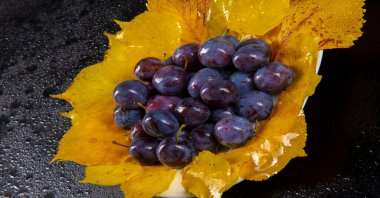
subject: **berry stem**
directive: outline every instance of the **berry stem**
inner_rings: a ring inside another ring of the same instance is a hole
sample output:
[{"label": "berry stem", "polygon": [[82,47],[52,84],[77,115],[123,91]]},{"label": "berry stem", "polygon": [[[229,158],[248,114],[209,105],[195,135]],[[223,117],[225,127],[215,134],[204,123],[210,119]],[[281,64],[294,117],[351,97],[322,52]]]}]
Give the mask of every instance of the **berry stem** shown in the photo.
[{"label": "berry stem", "polygon": [[215,153],[217,153],[219,150],[221,146],[219,143],[215,149]]},{"label": "berry stem", "polygon": [[184,127],[186,127],[185,123],[184,125],[183,123],[179,128],[177,132],[177,138],[176,136],[177,143],[179,141],[181,132]]},{"label": "berry stem", "polygon": [[226,35],[229,30],[228,28],[227,28],[220,37],[222,39],[223,39],[225,35]]},{"label": "berry stem", "polygon": [[185,59],[185,63],[184,70],[187,71],[188,65],[188,58],[185,56],[182,57]]},{"label": "berry stem", "polygon": [[115,140],[111,142],[113,143],[111,144],[113,144],[127,148],[129,148],[129,146],[125,145],[120,143]]},{"label": "berry stem", "polygon": [[165,53],[164,53],[162,62],[163,60],[163,63],[166,59],[167,54]]},{"label": "berry stem", "polygon": [[259,126],[259,122],[256,118],[255,123],[255,129],[254,131],[256,134]]},{"label": "berry stem", "polygon": [[144,109],[145,111],[146,113],[147,111],[147,110],[145,106],[139,102],[135,102],[133,103]]}]

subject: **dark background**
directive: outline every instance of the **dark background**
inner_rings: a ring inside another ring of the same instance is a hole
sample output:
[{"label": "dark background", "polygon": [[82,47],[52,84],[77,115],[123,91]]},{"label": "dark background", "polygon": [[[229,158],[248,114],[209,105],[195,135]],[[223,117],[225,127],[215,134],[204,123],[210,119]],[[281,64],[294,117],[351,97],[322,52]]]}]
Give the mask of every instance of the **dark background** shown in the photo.
[{"label": "dark background", "polygon": [[[77,183],[83,176],[83,168],[73,163],[60,163],[48,164],[56,152],[59,140],[70,127],[70,120],[58,116],[60,112],[71,110],[70,104],[47,96],[63,92],[71,83],[76,74],[85,67],[101,61],[108,44],[103,32],[114,33],[120,29],[112,20],[130,20],[145,9],[145,2],[124,0],[107,1],[93,0],[84,1],[66,0],[1,0],[0,5],[0,186],[0,197],[123,197],[118,187],[103,187]],[[364,35],[352,48],[325,51],[320,72],[323,76],[314,96],[310,98],[305,110],[308,126],[308,140],[306,150],[309,156],[292,160],[288,166],[277,175],[264,182],[242,182],[225,193],[223,197],[380,197],[380,138],[379,111],[380,91],[379,73],[376,69],[380,66],[379,50],[380,46],[380,0],[367,0]]]}]

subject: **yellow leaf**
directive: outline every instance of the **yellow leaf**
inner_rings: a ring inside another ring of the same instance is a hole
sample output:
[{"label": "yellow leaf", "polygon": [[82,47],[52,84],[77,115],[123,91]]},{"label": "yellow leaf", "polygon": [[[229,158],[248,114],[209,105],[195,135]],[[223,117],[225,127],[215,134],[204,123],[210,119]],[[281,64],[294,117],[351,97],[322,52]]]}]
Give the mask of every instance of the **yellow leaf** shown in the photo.
[{"label": "yellow leaf", "polygon": [[238,172],[226,160],[223,154],[216,155],[212,153],[207,151],[202,151],[199,155],[192,163],[184,168],[183,173],[183,184],[186,189],[193,194],[198,197],[215,197],[213,198],[221,197],[222,193],[227,190],[231,187],[237,182],[238,178]]},{"label": "yellow leaf", "polygon": [[282,135],[274,136],[269,138],[265,138],[257,137],[261,140],[255,141],[258,143],[256,149],[253,149],[246,155],[252,158],[243,165],[245,166],[240,168],[240,176],[246,179],[259,181],[268,179],[271,176],[275,174],[285,167],[292,158],[298,157],[302,157],[307,156],[303,149],[305,147],[306,139],[306,125],[305,118],[303,115],[297,117],[295,122],[289,132]]},{"label": "yellow leaf", "polygon": [[138,163],[133,161],[134,160],[130,160],[116,165],[104,165],[92,166],[86,167],[85,172],[85,179],[80,182],[85,183],[90,183],[100,185],[104,185],[108,186],[117,185],[125,182],[133,177],[137,176],[139,174],[143,171],[143,168]]},{"label": "yellow leaf", "polygon": [[214,37],[218,36],[222,34],[227,30],[226,21],[226,17],[224,13],[223,12],[223,6],[225,2],[223,1],[218,0],[214,0],[211,4],[211,7],[209,15],[209,21],[208,19],[207,24],[209,35],[210,37]]},{"label": "yellow leaf", "polygon": [[255,35],[263,35],[281,23],[286,12],[289,7],[289,0],[237,0],[232,2],[229,6],[225,6],[224,11],[227,17],[227,26],[230,30],[238,32],[242,34]]},{"label": "yellow leaf", "polygon": [[150,12],[167,13],[179,18],[180,24],[182,30],[180,39],[182,43],[188,43],[193,42],[200,43],[204,41],[208,38],[207,20],[207,16],[210,6],[211,0],[149,0],[147,5]]},{"label": "yellow leaf", "polygon": [[327,0],[292,0],[290,8],[287,13],[282,26],[282,30],[280,35],[284,40],[281,42],[302,31],[306,32],[309,31],[315,32],[320,38],[319,49],[344,48],[352,46],[354,41],[362,35],[361,29],[364,21],[363,17],[365,9],[361,8],[365,5],[363,0],[337,0],[333,1]]},{"label": "yellow leaf", "polygon": [[172,169],[164,166],[144,166],[142,172],[136,176],[132,178],[125,183],[121,183],[121,190],[125,193],[125,197],[132,198],[150,198],[168,189],[177,171],[176,169]]},{"label": "yellow leaf", "polygon": [[119,164],[130,156],[127,148],[116,145],[111,142],[115,141],[128,145],[129,143],[128,138],[125,131],[118,129],[113,122],[113,116],[112,112],[106,112],[101,116],[85,118],[81,118],[79,122],[73,123],[73,125],[60,141],[58,152],[52,161],[73,161],[80,164],[90,166],[103,164]]}]

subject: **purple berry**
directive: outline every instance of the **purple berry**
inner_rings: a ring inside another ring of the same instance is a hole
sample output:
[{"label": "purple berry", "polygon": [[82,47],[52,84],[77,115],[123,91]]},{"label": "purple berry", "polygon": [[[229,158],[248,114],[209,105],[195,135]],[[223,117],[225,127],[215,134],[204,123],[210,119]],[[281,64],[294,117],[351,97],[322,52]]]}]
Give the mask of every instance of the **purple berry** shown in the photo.
[{"label": "purple berry", "polygon": [[225,118],[229,118],[236,115],[236,113],[233,107],[229,106],[230,107],[225,107],[217,109],[216,109],[212,112],[212,116],[211,116],[214,122],[216,123],[221,120]]},{"label": "purple berry", "polygon": [[141,138],[151,137],[151,136],[147,134],[144,130],[142,126],[142,122],[140,121],[137,122],[131,127],[130,132],[130,136],[132,140],[133,141],[134,141]]},{"label": "purple berry", "polygon": [[159,161],[163,164],[170,167],[179,169],[184,167],[191,162],[193,158],[195,155],[195,151],[193,146],[191,142],[184,138],[179,138],[177,141],[177,137],[168,137],[164,139],[163,139],[157,148],[156,152],[158,157]]},{"label": "purple berry", "polygon": [[160,141],[154,138],[150,137],[151,138],[141,138],[131,143],[129,150],[131,157],[137,160],[140,164],[145,165],[153,165],[158,163],[159,161],[156,152],[158,146],[160,142]]},{"label": "purple berry", "polygon": [[267,118],[270,114],[273,108],[273,100],[271,96],[264,92],[258,91],[251,91],[239,96],[239,97],[236,103],[236,106],[238,114],[250,120],[250,121],[261,120]]},{"label": "purple berry", "polygon": [[225,36],[220,36],[216,37],[216,38],[225,40],[231,43],[232,44],[234,45],[232,46],[237,46],[239,42],[239,40],[237,40],[234,36],[228,35],[223,35]]},{"label": "purple berry", "polygon": [[148,89],[148,97],[146,98],[149,98],[156,95],[161,94],[157,91],[159,90],[156,90],[152,82],[149,82],[145,83],[145,84]]},{"label": "purple berry", "polygon": [[148,92],[149,91],[147,87],[141,82],[137,80],[129,80],[122,82],[116,86],[113,95],[114,100],[122,107],[128,109],[138,109],[141,107],[135,104],[137,103],[146,104],[147,100]]},{"label": "purple berry", "polygon": [[145,132],[151,136],[159,138],[170,136],[177,132],[177,131],[179,127],[179,123],[175,116],[171,113],[169,111],[159,110],[153,110],[151,111],[147,112],[142,121],[143,128]]},{"label": "purple berry", "polygon": [[204,124],[197,127],[192,130],[189,136],[189,139],[192,143],[197,153],[203,150],[206,150],[214,152],[218,146],[219,144],[214,135],[214,125],[212,124]]},{"label": "purple berry", "polygon": [[294,73],[292,69],[285,65],[281,63],[277,62],[273,62],[268,65],[257,70],[254,75],[254,81],[256,85],[257,88],[263,91],[270,93],[277,93],[283,90],[293,82],[294,78]]},{"label": "purple berry", "polygon": [[152,81],[154,86],[158,91],[164,95],[176,95],[180,94],[186,83],[186,75],[184,69],[180,67],[176,66],[165,66],[157,71],[154,76]]},{"label": "purple berry", "polygon": [[225,107],[234,104],[237,98],[237,90],[234,84],[231,82],[227,80],[219,80],[215,79],[217,80],[212,80],[204,84],[201,89],[201,97],[204,102],[209,105],[215,107]]},{"label": "purple berry", "polygon": [[200,46],[198,54],[199,54],[199,59],[201,63],[207,67],[218,69],[224,68],[229,65],[235,52],[234,45],[229,42],[221,39],[213,38],[215,39],[210,39],[205,42]]},{"label": "purple berry", "polygon": [[188,43],[177,48],[175,51],[173,55],[173,60],[176,65],[183,67],[185,67],[187,62],[187,69],[193,68],[197,68],[199,65],[198,53],[199,45],[195,43]]},{"label": "purple berry", "polygon": [[214,134],[219,143],[227,147],[233,148],[244,145],[253,135],[255,127],[255,125],[254,125],[247,120],[241,117],[235,116],[232,117],[223,119],[220,121],[215,125]]},{"label": "purple berry", "polygon": [[205,83],[214,79],[223,79],[223,76],[216,70],[208,68],[204,68],[204,69],[199,70],[191,79],[188,84],[188,85],[187,89],[189,94],[194,98],[200,98],[200,90],[201,88]]},{"label": "purple berry", "polygon": [[174,65],[175,65],[174,60],[173,62],[173,57],[171,56],[165,60],[164,63],[165,66]]},{"label": "purple berry", "polygon": [[254,74],[252,73],[246,73],[237,71],[237,72],[232,73],[229,77],[229,79],[236,87],[240,95],[252,90],[255,88],[254,81]]},{"label": "purple berry", "polygon": [[142,59],[136,64],[134,72],[135,75],[138,79],[146,81],[151,81],[153,77],[157,70],[158,70],[164,66],[164,63],[160,60],[156,58],[151,57],[147,57]]},{"label": "purple berry", "polygon": [[227,70],[223,70],[225,69],[221,70],[217,70],[221,75],[223,80],[228,80],[230,75],[228,74]]},{"label": "purple berry", "polygon": [[196,73],[194,72],[187,72],[186,75],[186,82],[188,83]]},{"label": "purple berry", "polygon": [[117,127],[124,129],[129,129],[137,122],[142,119],[143,114],[141,110],[131,110],[123,108],[122,108],[119,106],[117,106],[114,111],[114,123],[115,123]]},{"label": "purple berry", "polygon": [[232,59],[235,66],[239,71],[246,72],[252,72],[263,66],[268,64],[270,60],[270,56],[267,53],[263,47],[251,44],[252,45],[248,45],[244,46],[237,50]]},{"label": "purple berry", "polygon": [[272,54],[271,46],[268,43],[261,39],[253,38],[255,39],[251,39],[245,40],[241,42],[236,46],[236,50],[237,50],[244,46],[249,45],[254,45],[263,47],[265,51],[268,55],[270,58]]},{"label": "purple berry", "polygon": [[197,126],[204,123],[208,120],[210,115],[210,111],[208,107],[204,104],[197,100],[192,98],[186,98],[181,101],[177,106],[175,110],[175,113],[181,122],[188,126]]},{"label": "purple berry", "polygon": [[156,95],[149,99],[146,106],[146,110],[149,111],[156,109],[165,110],[172,112],[174,112],[175,107],[176,107],[181,100],[179,97],[175,96],[168,96]]}]

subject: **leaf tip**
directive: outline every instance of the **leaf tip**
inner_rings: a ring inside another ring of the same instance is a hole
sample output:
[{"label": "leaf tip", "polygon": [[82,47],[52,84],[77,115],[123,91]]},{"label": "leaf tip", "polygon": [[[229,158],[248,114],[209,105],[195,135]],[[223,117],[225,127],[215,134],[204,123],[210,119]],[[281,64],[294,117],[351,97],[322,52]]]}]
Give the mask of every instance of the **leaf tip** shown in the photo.
[{"label": "leaf tip", "polygon": [[66,95],[63,93],[59,94],[50,94],[49,97],[60,99],[62,99],[66,100]]},{"label": "leaf tip", "polygon": [[53,164],[55,162],[60,161],[59,156],[59,154],[56,154],[53,159],[52,158],[49,162],[49,164]]},{"label": "leaf tip", "polygon": [[73,119],[75,115],[75,112],[74,111],[70,111],[68,112],[63,112],[59,114],[62,116],[68,118]]}]

